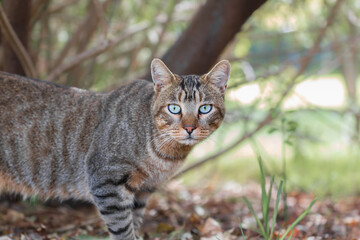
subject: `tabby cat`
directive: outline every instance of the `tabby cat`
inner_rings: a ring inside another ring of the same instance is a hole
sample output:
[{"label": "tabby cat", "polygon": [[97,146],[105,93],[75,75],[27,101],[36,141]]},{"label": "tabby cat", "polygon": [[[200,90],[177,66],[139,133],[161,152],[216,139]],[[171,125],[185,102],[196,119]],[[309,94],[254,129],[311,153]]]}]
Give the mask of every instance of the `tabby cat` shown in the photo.
[{"label": "tabby cat", "polygon": [[154,192],[156,187],[175,174],[194,145],[206,138],[219,127],[225,115],[224,96],[231,65],[225,60],[221,61],[208,73],[202,76],[188,75],[182,76],[172,73],[160,59],[154,59],[151,64],[152,83],[144,80],[137,80],[108,93],[97,93],[17,76],[6,73],[0,73],[0,191],[20,193],[26,196],[35,194],[44,198],[74,198],[88,200],[96,205],[113,239],[123,240],[138,239],[138,230],[141,224],[143,211],[149,195]]}]

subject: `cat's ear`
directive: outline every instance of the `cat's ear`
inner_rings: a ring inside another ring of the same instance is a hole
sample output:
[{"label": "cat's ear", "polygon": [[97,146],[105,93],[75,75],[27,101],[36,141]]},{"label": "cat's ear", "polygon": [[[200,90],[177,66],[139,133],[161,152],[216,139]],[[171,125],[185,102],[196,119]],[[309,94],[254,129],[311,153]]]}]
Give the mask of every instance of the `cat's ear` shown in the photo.
[{"label": "cat's ear", "polygon": [[224,94],[227,86],[227,82],[229,78],[230,72],[230,65],[229,61],[225,60],[223,60],[219,62],[205,75],[206,82],[209,83],[213,84],[219,88],[222,94]]},{"label": "cat's ear", "polygon": [[154,58],[151,63],[151,73],[152,79],[154,83],[154,87],[155,91],[159,91],[164,87],[170,84],[174,81],[175,77],[174,75],[168,68],[160,59],[156,58]]}]

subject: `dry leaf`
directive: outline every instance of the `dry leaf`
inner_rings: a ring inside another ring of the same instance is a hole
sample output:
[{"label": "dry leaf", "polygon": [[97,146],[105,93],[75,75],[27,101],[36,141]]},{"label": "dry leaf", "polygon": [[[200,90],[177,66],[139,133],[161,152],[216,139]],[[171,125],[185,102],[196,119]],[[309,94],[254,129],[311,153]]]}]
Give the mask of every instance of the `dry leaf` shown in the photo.
[{"label": "dry leaf", "polygon": [[157,227],[156,232],[170,232],[174,231],[175,228],[170,224],[166,223],[159,223]]},{"label": "dry leaf", "polygon": [[199,227],[199,230],[202,236],[212,236],[218,233],[222,232],[222,229],[220,225],[217,221],[212,218],[208,218],[205,222],[204,224]]},{"label": "dry leaf", "polygon": [[193,226],[197,227],[201,224],[202,220],[202,218],[196,214],[195,213],[191,213],[190,218],[189,216],[189,221]]},{"label": "dry leaf", "polygon": [[2,218],[6,223],[15,223],[19,221],[24,219],[25,218],[24,214],[14,210],[10,209],[8,209],[6,213]]}]

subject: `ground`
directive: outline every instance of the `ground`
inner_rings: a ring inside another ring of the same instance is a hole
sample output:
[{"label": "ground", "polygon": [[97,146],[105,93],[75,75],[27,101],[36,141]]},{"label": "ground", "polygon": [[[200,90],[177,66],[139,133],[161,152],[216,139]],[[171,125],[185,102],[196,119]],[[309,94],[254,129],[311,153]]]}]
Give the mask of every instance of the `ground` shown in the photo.
[{"label": "ground", "polygon": [[[183,240],[192,239],[224,239],[242,239],[239,220],[247,239],[262,239],[252,228],[256,228],[255,220],[241,197],[246,196],[252,201],[255,211],[261,216],[261,210],[260,206],[261,192],[260,186],[255,183],[240,184],[229,182],[220,187],[211,184],[198,188],[188,188],[175,180],[156,193],[148,203],[142,231],[145,239],[179,239]],[[0,240],[11,239],[106,239],[108,235],[105,227],[93,206],[86,204],[57,204],[52,201],[44,204],[32,201],[20,201],[14,202],[0,201]],[[310,213],[295,228],[292,239],[360,239],[360,197],[348,197],[344,199],[332,200],[328,198],[319,199],[313,207]],[[311,194],[296,192],[290,192],[287,197],[288,209],[288,224],[295,220],[315,197]],[[274,239],[282,233],[287,225],[284,219],[284,206],[281,202]],[[273,199],[270,206],[274,205]]]}]

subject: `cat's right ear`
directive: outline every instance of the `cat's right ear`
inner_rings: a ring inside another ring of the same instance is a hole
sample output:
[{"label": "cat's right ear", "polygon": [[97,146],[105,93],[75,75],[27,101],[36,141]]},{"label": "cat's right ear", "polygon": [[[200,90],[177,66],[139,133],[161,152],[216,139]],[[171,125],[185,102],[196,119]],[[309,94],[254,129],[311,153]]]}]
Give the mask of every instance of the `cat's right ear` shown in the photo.
[{"label": "cat's right ear", "polygon": [[158,58],[154,58],[151,63],[151,73],[152,79],[154,83],[154,87],[155,91],[159,91],[164,87],[171,84],[172,82],[175,78],[174,74],[170,71],[166,65],[159,59]]},{"label": "cat's right ear", "polygon": [[206,74],[206,78],[208,81],[210,83],[218,87],[222,94],[224,94],[227,86],[227,82],[229,78],[230,72],[230,68],[231,68],[230,64],[228,60],[223,60],[219,62],[210,70],[210,72]]}]

